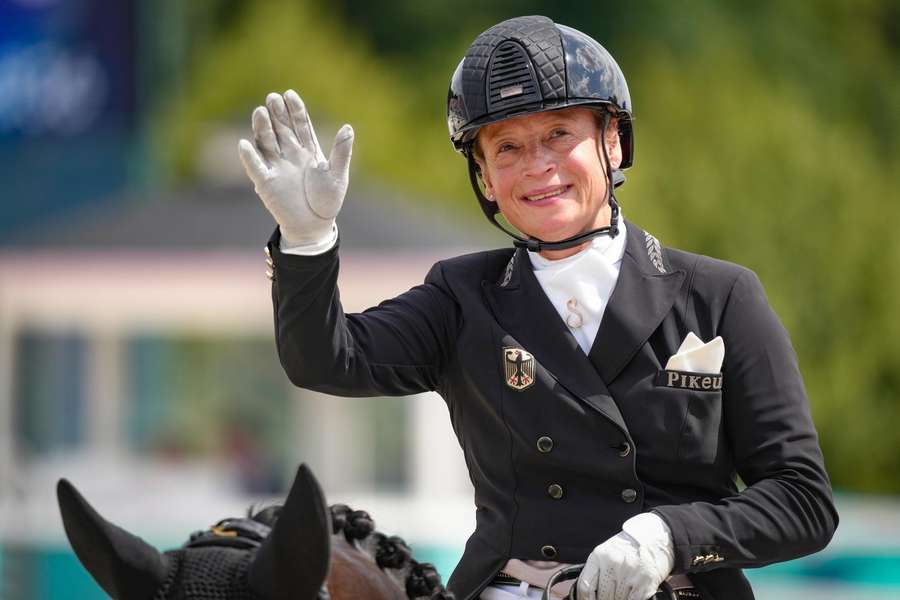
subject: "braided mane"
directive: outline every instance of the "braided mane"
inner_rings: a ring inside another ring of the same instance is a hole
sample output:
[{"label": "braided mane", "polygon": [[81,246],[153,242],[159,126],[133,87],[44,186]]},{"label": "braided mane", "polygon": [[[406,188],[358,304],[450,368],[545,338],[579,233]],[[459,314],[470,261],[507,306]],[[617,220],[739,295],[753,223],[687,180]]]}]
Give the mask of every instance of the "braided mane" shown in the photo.
[{"label": "braided mane", "polygon": [[[366,511],[352,509],[344,504],[330,505],[332,533],[336,535],[341,534],[350,545],[369,556],[377,565],[404,589],[408,598],[413,599],[427,598],[431,600],[453,600],[454,595],[442,585],[441,578],[433,564],[425,562],[421,563],[412,558],[412,550],[402,537],[396,536],[388,536],[376,530],[374,521]],[[257,510],[251,509],[248,514],[249,518],[270,527],[274,526],[281,508],[279,504]]]}]

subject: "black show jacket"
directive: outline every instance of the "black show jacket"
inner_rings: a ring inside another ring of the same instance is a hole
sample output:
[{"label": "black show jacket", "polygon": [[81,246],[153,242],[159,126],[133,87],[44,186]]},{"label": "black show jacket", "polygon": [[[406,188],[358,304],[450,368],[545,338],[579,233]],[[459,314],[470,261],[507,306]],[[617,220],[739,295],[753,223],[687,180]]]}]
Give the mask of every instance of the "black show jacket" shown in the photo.
[{"label": "black show jacket", "polygon": [[[595,546],[619,532],[625,519],[651,509],[671,527],[675,547],[675,573],[686,573],[709,598],[735,600],[754,598],[741,569],[790,559],[822,549],[832,537],[838,518],[794,351],[754,272],[730,263],[661,246],[656,239],[628,221],[626,249],[615,288],[589,355],[583,353],[538,283],[524,250],[503,249],[462,256],[434,264],[423,284],[360,314],[344,314],[336,284],[339,265],[337,248],[311,258],[280,253],[277,230],[267,247],[274,263],[273,296],[277,345],[282,365],[291,381],[301,387],[341,396],[407,395],[435,389],[445,400],[475,489],[476,527],[447,586],[461,599],[475,598],[509,558],[582,563]],[[690,331],[706,342],[718,335],[724,339],[725,355],[720,382],[667,374],[663,367]],[[522,348],[533,356],[533,383],[522,390],[507,385],[505,349]],[[735,474],[748,486],[738,492]]]}]

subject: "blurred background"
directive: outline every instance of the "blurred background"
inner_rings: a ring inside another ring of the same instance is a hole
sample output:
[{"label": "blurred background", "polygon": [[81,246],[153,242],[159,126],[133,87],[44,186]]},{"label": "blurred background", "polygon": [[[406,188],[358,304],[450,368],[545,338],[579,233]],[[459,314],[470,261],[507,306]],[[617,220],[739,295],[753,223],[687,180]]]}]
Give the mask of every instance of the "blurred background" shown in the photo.
[{"label": "blurred background", "polygon": [[900,598],[900,197],[900,5],[894,0],[628,2],[337,0],[157,0],[0,0],[0,599],[104,598],[67,548],[53,492],[58,477],[71,479],[103,515],[162,548],[179,546],[190,532],[284,494],[300,461],[312,465],[330,500],[369,510],[381,531],[406,536],[420,560],[433,560],[447,578],[474,523],[470,484],[441,398],[336,399],[292,388],[278,365],[262,248],[273,226],[237,161],[237,139],[249,134],[249,114],[268,92],[296,88],[308,106],[326,152],[339,125],[349,121],[357,131],[351,190],[338,222],[342,232],[342,296],[348,310],[360,310],[420,282],[433,260],[462,252],[507,245],[480,217],[461,160],[446,138],[445,101],[449,77],[472,38],[496,21],[523,14],[542,14],[592,34],[614,54],[628,78],[635,109],[636,162],[619,197],[625,215],[670,245],[744,264],[757,272],[795,344],[843,521],[824,553],[748,572],[760,598]]}]

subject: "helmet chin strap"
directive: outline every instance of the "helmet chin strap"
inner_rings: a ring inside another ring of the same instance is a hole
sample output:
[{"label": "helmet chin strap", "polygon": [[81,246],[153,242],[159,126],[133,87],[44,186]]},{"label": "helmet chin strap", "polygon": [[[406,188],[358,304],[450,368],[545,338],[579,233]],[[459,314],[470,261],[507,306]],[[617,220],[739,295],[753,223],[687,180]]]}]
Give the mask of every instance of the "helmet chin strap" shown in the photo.
[{"label": "helmet chin strap", "polygon": [[572,248],[583,244],[602,235],[608,235],[613,239],[618,233],[618,227],[619,207],[614,195],[609,193],[609,202],[611,209],[610,225],[599,228],[556,242],[547,242],[534,237],[524,238],[511,233],[498,224],[495,218],[493,223],[515,238],[513,243],[516,248],[524,248],[529,251],[534,252],[561,250]]},{"label": "helmet chin strap", "polygon": [[606,199],[611,209],[610,225],[598,228],[560,241],[552,242],[545,241],[534,237],[524,238],[510,231],[497,221],[496,215],[498,211],[497,206],[485,197],[478,182],[478,170],[471,149],[467,153],[470,182],[484,212],[490,222],[496,227],[514,239],[513,246],[534,252],[562,250],[576,247],[602,235],[608,235],[614,239],[618,234],[619,207],[613,190],[625,182],[625,177],[621,170],[613,170],[605,146],[606,132],[610,119],[608,112],[604,117],[601,135],[601,152],[606,169],[607,181]]}]

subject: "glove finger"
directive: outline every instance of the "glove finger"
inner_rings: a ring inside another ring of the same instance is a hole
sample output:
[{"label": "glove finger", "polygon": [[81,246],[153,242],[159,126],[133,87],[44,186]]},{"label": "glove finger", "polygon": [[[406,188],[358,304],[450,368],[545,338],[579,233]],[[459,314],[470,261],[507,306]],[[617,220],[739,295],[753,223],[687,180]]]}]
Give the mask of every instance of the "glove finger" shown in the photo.
[{"label": "glove finger", "polygon": [[[632,586],[625,581],[617,580],[614,584],[614,590],[610,598],[617,600],[628,600],[631,598]],[[641,600],[647,600],[646,598]]]},{"label": "glove finger", "polygon": [[597,600],[597,577],[598,567],[595,561],[591,561],[592,557],[589,557],[578,579],[576,586],[579,600]]},{"label": "glove finger", "polygon": [[284,100],[280,94],[274,92],[267,95],[266,100],[266,104],[277,141],[282,151],[288,159],[299,159],[300,144],[291,124],[289,115]]},{"label": "glove finger", "polygon": [[597,589],[596,594],[597,600],[620,600],[617,594],[617,575],[613,570],[611,566],[607,563],[598,574],[596,587]]},{"label": "glove finger", "polygon": [[307,110],[306,115],[306,121],[307,127],[310,133],[315,152],[316,160],[320,165],[325,163],[325,157],[320,145],[308,112]]},{"label": "glove finger", "polygon": [[330,155],[328,163],[330,171],[334,177],[345,179],[349,176],[349,168],[352,155],[352,148],[355,136],[354,129],[348,124],[344,124],[336,135],[335,140]]},{"label": "glove finger", "polygon": [[271,163],[281,156],[280,148],[273,130],[268,111],[265,107],[260,106],[255,109],[252,115],[252,122],[256,146],[261,152],[263,157]]},{"label": "glove finger", "polygon": [[301,146],[314,156],[317,164],[325,163],[325,157],[320,147],[310,118],[304,102],[294,90],[287,90],[284,95],[285,102],[290,118],[294,130]]},{"label": "glove finger", "polygon": [[262,157],[252,143],[245,139],[239,140],[239,157],[248,176],[255,185],[259,185],[268,175],[269,169]]},{"label": "glove finger", "polygon": [[578,600],[603,600],[598,595],[598,591],[596,587],[596,582],[582,582],[580,579],[577,585],[577,596]]}]

